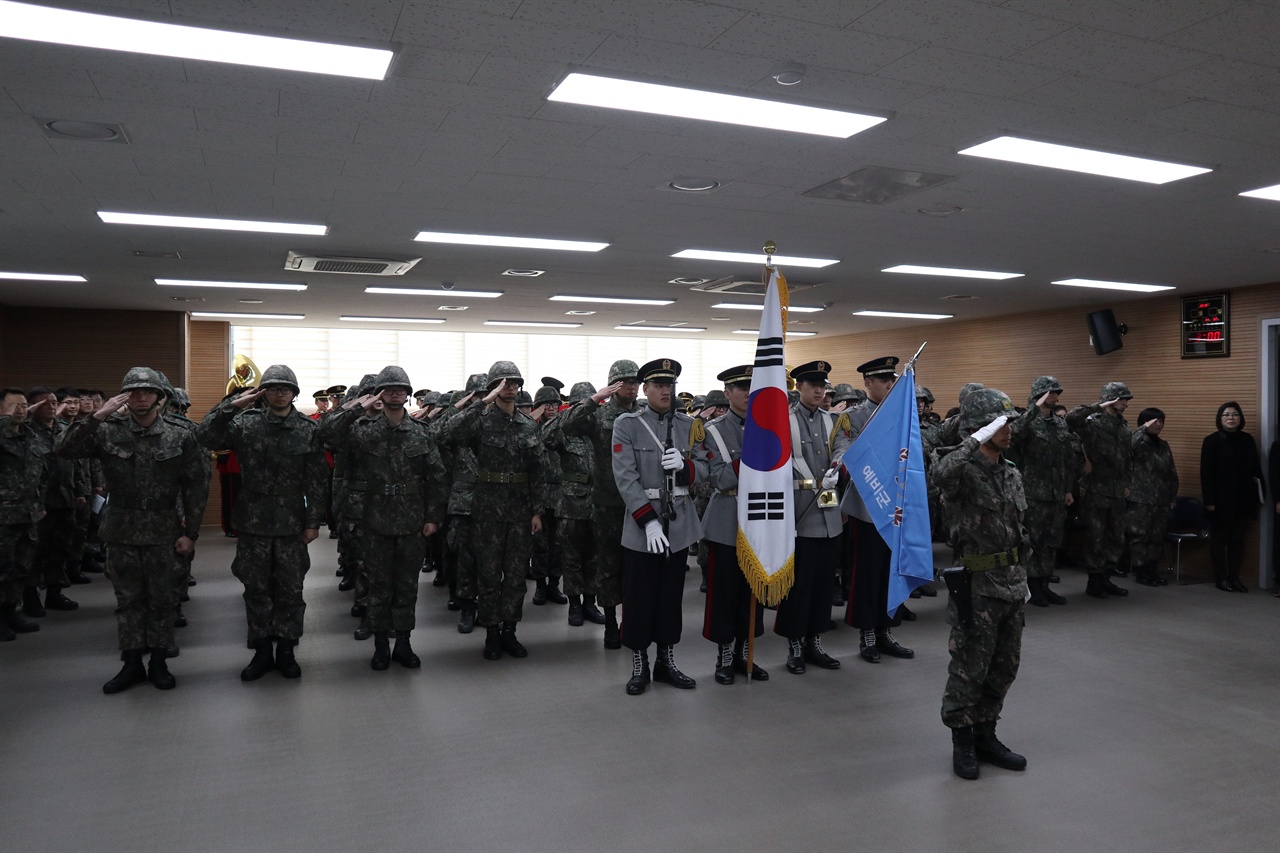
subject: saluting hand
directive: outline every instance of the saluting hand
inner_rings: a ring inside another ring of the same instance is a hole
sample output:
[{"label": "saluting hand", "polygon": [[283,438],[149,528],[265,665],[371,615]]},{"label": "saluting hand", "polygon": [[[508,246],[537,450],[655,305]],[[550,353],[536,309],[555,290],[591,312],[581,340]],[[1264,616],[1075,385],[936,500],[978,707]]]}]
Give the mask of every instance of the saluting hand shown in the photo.
[{"label": "saluting hand", "polygon": [[382,397],[385,392],[385,389],[375,394],[370,394],[360,397],[358,402],[366,414],[379,407],[379,405],[382,401]]},{"label": "saluting hand", "polygon": [[486,404],[494,402],[506,387],[509,380],[503,379],[496,385],[488,393],[483,399]]},{"label": "saluting hand", "polygon": [[614,394],[623,387],[623,382],[619,381],[606,386],[598,391],[597,393],[592,395],[591,399],[598,404],[603,402]]},{"label": "saluting hand", "polygon": [[466,394],[457,401],[454,405],[456,409],[460,411],[474,399],[477,392],[471,391]]},{"label": "saluting hand", "polygon": [[129,397],[129,392],[125,392],[116,395],[106,400],[98,410],[92,416],[99,421],[104,421],[111,416],[122,410],[127,402]]},{"label": "saluting hand", "polygon": [[232,406],[241,409],[246,409],[254,405],[254,404],[265,391],[265,387],[259,385],[259,387],[248,389],[232,399]]},{"label": "saluting hand", "polygon": [[1036,402],[1037,409],[1043,407],[1047,404],[1048,399],[1053,392],[1052,390],[1045,392]]},{"label": "saluting hand", "polygon": [[1144,428],[1149,431],[1153,428],[1159,423],[1158,419],[1153,418],[1143,424]]},{"label": "saluting hand", "polygon": [[1107,410],[1114,406],[1117,401],[1118,403],[1118,398],[1111,400],[1105,401],[1098,404],[1102,409]]}]

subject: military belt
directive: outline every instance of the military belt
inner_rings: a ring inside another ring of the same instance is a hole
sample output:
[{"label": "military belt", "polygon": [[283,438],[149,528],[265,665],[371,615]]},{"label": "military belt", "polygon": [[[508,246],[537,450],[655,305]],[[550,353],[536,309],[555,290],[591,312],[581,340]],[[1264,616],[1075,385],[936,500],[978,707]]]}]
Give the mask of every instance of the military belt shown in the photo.
[{"label": "military belt", "polygon": [[963,557],[960,561],[963,566],[970,571],[979,572],[1016,565],[1018,561],[1018,550],[1016,547],[1005,551],[991,554]]},{"label": "military belt", "polygon": [[506,472],[480,471],[477,476],[479,482],[499,484],[528,484],[528,474],[523,472]]},{"label": "military belt", "polygon": [[737,496],[737,488],[731,489],[718,489],[717,492],[722,495],[729,496]]},{"label": "military belt", "polygon": [[590,479],[589,475],[581,473],[564,473],[562,476],[562,482],[567,483],[590,484]]},{"label": "military belt", "polygon": [[[663,489],[645,489],[646,496],[651,499],[659,499],[663,497]],[[675,486],[669,493],[673,496],[683,496],[689,494],[689,489],[684,486]]]},{"label": "military belt", "polygon": [[150,497],[131,500],[112,495],[108,501],[108,506],[118,509],[135,510],[146,510],[153,511],[170,509],[176,509],[176,500],[172,497],[167,498],[161,497]]},{"label": "military belt", "polygon": [[415,495],[420,494],[420,487],[418,483],[397,483],[393,484],[383,484],[381,495],[386,496]]},{"label": "military belt", "polygon": [[256,493],[274,496],[302,497],[303,491],[298,484],[292,483],[268,483],[264,484],[260,483],[255,486],[244,486],[245,490]]}]

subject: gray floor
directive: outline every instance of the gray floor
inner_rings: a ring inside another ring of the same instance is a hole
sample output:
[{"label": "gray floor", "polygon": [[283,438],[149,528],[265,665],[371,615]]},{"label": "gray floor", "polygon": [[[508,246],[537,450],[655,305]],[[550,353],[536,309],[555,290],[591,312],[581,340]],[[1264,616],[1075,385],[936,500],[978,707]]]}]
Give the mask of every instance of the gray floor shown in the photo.
[{"label": "gray floor", "polygon": [[526,606],[527,660],[483,661],[480,634],[457,635],[441,594],[424,575],[415,644],[425,663],[420,671],[370,671],[371,644],[353,641],[348,595],[336,592],[333,542],[314,543],[302,680],[241,683],[236,673],[247,662],[239,587],[228,571],[234,543],[211,533],[201,540],[181,657],[171,662],[180,686],[165,694],[145,684],[109,698],[99,688],[117,669],[110,588],[103,578],[72,590],[82,609],[45,617],[43,631],[0,646],[0,850],[886,850],[1277,850],[1280,602],[1265,593],[1224,594],[1207,585],[1134,590],[1128,599],[1097,602],[1082,596],[1083,576],[1067,571],[1061,588],[1071,605],[1028,612],[1022,672],[1009,698],[1000,735],[1030,758],[1025,774],[984,767],[981,780],[965,783],[951,774],[948,734],[937,718],[947,659],[942,597],[913,602],[921,618],[897,632],[918,658],[872,666],[857,659],[855,634],[843,626],[826,639],[844,669],[788,676],[781,641],[768,633],[757,647],[772,680],[723,688],[712,681],[713,647],[700,637],[702,602],[693,572],[686,594],[686,631],[677,657],[700,685],[692,692],[656,685],[640,698],[623,695],[629,660],[600,646],[600,628],[568,628],[563,608]]}]

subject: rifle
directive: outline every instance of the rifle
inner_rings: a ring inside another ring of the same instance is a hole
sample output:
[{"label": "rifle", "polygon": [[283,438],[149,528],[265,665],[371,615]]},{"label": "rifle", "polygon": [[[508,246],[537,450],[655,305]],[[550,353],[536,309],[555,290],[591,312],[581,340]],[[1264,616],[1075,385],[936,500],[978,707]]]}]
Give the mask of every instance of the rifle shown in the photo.
[{"label": "rifle", "polygon": [[[675,472],[664,470],[663,483],[660,496],[661,510],[660,515],[662,522],[664,536],[670,541],[670,523],[676,516],[673,497],[675,486]],[[668,411],[668,420],[664,444],[664,451],[674,446],[673,433],[676,399],[676,383],[674,377],[672,381],[670,403]]]}]

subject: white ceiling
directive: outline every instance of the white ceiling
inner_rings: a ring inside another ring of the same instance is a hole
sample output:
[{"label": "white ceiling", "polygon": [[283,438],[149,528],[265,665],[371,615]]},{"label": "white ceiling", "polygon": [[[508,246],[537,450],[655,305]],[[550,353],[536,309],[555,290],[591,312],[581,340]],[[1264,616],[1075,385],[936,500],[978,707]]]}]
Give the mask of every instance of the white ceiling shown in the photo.
[{"label": "white ceiling", "polygon": [[[671,307],[597,307],[580,332],[609,335],[620,321],[687,321],[718,337],[755,324],[754,314],[711,310],[718,298],[665,283],[676,276],[756,278],[758,267],[669,258],[686,247],[753,252],[771,238],[781,253],[841,259],[823,270],[787,269],[790,279],[822,286],[794,296],[796,304],[834,303],[805,328],[827,336],[909,323],[850,316],[859,308],[952,313],[960,319],[1145,298],[1050,285],[1056,279],[1076,277],[1169,284],[1186,293],[1280,281],[1280,204],[1237,195],[1280,180],[1280,4],[1230,0],[545,0],[103,0],[74,7],[273,34],[393,46],[398,54],[386,81],[373,82],[0,39],[0,269],[84,274],[89,284],[0,283],[0,304],[306,313],[305,325],[337,326],[339,314],[447,317],[440,330],[478,330],[485,319],[567,320],[553,293],[676,298]],[[544,98],[571,66],[887,114],[890,120],[845,140],[550,103]],[[955,151],[1005,132],[1211,167],[1212,173],[1159,186],[959,156]],[[870,165],[954,175],[950,182],[880,205],[812,199],[802,192]],[[104,210],[326,223],[324,239],[101,224],[94,212]],[[281,268],[289,251],[425,258],[409,275],[394,278],[290,273]],[[612,245],[596,254],[441,246],[412,241],[419,229],[605,241]],[[129,145],[48,139],[34,117],[122,123]],[[156,286],[153,277],[302,282],[307,292],[189,291]],[[461,288],[506,290],[496,301],[370,296],[364,285],[433,287],[447,281]],[[1025,278],[991,282],[884,274],[879,269],[905,263],[1024,272]],[[704,196],[673,192],[665,184],[685,174],[712,177],[724,186]],[[805,63],[809,74],[799,86],[779,87],[769,74],[781,60]],[[502,277],[508,267],[547,269],[540,279]],[[182,261],[134,258],[138,250],[181,252]],[[916,212],[950,205],[964,211],[943,218]],[[173,302],[174,295],[203,296],[203,304]],[[464,312],[438,312],[441,304],[468,305]],[[941,301],[952,293],[981,297],[970,301]]]}]

